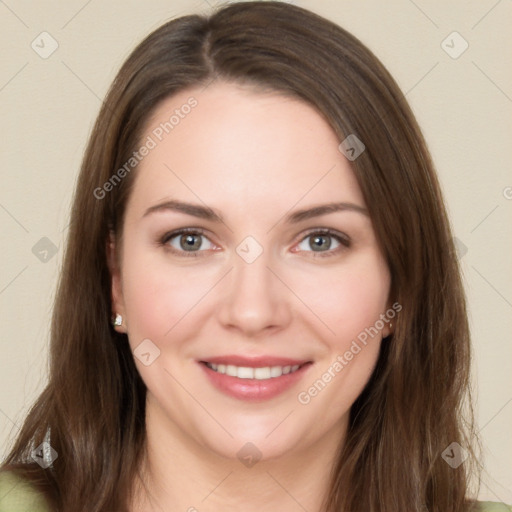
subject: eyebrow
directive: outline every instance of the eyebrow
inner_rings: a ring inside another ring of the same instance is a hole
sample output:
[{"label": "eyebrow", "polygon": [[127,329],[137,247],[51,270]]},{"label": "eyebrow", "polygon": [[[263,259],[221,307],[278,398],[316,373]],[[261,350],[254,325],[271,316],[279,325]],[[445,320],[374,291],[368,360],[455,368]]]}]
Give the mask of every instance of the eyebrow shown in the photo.
[{"label": "eyebrow", "polygon": [[[219,223],[224,223],[222,216],[209,207],[175,200],[168,200],[147,209],[142,217],[145,217],[156,212],[177,211],[192,216]],[[284,223],[295,224],[314,217],[341,211],[353,211],[364,215],[369,216],[367,209],[354,203],[344,202],[330,203],[299,210],[287,215],[284,220]]]}]

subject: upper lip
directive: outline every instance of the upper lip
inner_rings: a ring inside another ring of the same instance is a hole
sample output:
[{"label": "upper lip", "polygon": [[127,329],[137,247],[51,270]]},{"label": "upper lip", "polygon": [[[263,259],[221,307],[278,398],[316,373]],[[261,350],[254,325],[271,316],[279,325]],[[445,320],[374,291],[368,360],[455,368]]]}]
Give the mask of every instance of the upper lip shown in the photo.
[{"label": "upper lip", "polygon": [[210,357],[205,359],[201,359],[200,362],[206,362],[216,364],[232,365],[242,367],[261,367],[284,366],[288,366],[301,365],[308,362],[312,362],[310,360],[302,359],[302,360],[290,358],[262,355],[264,356],[255,356],[251,357],[236,355],[226,355],[222,356]]}]

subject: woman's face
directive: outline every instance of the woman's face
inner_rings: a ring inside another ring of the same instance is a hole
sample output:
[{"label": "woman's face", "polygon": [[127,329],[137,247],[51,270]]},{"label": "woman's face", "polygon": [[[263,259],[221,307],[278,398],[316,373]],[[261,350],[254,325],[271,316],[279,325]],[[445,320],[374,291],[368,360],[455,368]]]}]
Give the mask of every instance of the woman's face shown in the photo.
[{"label": "woman's face", "polygon": [[[164,101],[149,121],[136,158],[140,160],[124,221],[120,270],[112,268],[115,312],[122,313],[136,365],[148,389],[147,416],[164,431],[172,432],[222,456],[235,458],[241,449],[269,458],[300,451],[326,439],[341,439],[346,429],[350,407],[363,389],[375,366],[382,337],[389,335],[389,271],[378,246],[362,194],[346,157],[337,149],[341,142],[323,118],[308,104],[273,93],[262,94],[230,84],[216,82],[205,89],[190,89]],[[342,203],[338,209],[323,210],[324,206]]]}]

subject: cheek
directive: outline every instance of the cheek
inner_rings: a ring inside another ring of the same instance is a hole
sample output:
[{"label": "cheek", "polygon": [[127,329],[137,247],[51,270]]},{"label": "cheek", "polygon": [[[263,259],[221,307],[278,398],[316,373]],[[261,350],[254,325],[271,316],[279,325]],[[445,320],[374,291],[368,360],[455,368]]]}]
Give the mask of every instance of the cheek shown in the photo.
[{"label": "cheek", "polygon": [[328,329],[322,329],[326,333],[330,331],[331,336],[325,337],[341,348],[366,329],[374,326],[381,314],[385,312],[389,294],[390,280],[388,268],[377,253],[370,252],[367,254],[359,255],[351,261],[335,270],[331,269],[316,274],[314,286],[302,284],[302,292],[308,300],[304,300],[319,319]]},{"label": "cheek", "polygon": [[[123,265],[123,292],[131,343],[135,344],[146,337],[162,344],[171,330],[175,329],[172,337],[185,328],[187,322],[177,326],[183,320],[192,320],[195,306],[201,304],[202,311],[210,293],[223,274],[216,265],[175,265],[159,250],[148,250],[139,240],[126,238]],[[389,285],[389,274],[386,266],[376,251],[367,251],[337,267],[318,267],[313,275],[294,269],[285,277],[306,307],[303,315],[310,316],[313,311],[312,321],[319,325],[314,330],[321,335],[321,342],[326,343],[338,353],[343,353],[352,340],[367,328],[373,326],[381,313],[385,312]]]},{"label": "cheek", "polygon": [[310,293],[312,308],[329,330],[324,327],[317,331],[320,341],[324,346],[327,356],[320,361],[315,371],[298,397],[300,404],[313,404],[311,409],[307,408],[308,414],[315,414],[319,411],[328,411],[322,413],[325,425],[334,424],[342,414],[348,411],[362,391],[370,378],[378,358],[382,336],[378,321],[386,310],[390,281],[389,273],[386,266],[378,255],[370,255],[340,269],[335,274],[331,273],[325,281],[317,280],[317,286],[324,285],[322,294],[317,291]]},{"label": "cheek", "polygon": [[[216,276],[211,268],[198,266],[194,267],[178,266],[170,264],[168,258],[158,251],[151,251],[140,249],[133,243],[132,250],[123,262],[123,294],[130,334],[130,338],[134,343],[139,339],[149,338],[157,343],[163,343],[164,339],[186,315],[193,314],[193,309],[215,284]],[[125,246],[129,250],[130,245],[128,240]]]}]

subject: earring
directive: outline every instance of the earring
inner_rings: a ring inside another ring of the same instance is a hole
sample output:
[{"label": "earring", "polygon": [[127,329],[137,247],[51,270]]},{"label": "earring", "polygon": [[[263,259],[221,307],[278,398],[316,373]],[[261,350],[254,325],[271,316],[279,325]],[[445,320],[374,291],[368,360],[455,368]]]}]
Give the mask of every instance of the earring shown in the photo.
[{"label": "earring", "polygon": [[389,324],[389,328],[391,331],[393,324],[391,321]]},{"label": "earring", "polygon": [[123,320],[122,315],[118,314],[116,314],[115,318],[112,318],[112,325],[116,327],[121,326],[123,322]]}]

